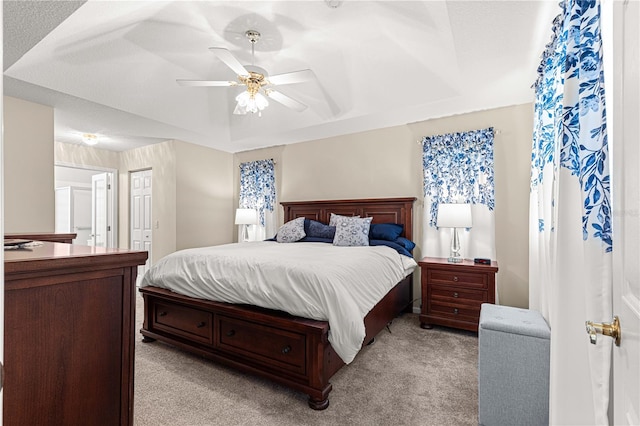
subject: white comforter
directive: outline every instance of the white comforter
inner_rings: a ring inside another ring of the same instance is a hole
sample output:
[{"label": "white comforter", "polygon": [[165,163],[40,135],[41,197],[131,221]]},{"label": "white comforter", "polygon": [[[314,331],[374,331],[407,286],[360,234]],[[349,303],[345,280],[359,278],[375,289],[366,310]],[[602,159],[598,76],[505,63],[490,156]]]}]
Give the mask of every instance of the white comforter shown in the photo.
[{"label": "white comforter", "polygon": [[413,259],[399,254],[393,249],[383,246],[351,247],[339,247],[324,243],[280,243],[265,241],[231,244],[178,251],[163,258],[146,273],[141,282],[141,286],[152,286],[164,288],[192,297],[232,303],[242,303],[280,310],[302,317],[328,321],[330,326],[329,340],[336,352],[345,363],[350,363],[361,348],[365,335],[364,318],[375,305],[396,284],[413,271],[417,264]]}]

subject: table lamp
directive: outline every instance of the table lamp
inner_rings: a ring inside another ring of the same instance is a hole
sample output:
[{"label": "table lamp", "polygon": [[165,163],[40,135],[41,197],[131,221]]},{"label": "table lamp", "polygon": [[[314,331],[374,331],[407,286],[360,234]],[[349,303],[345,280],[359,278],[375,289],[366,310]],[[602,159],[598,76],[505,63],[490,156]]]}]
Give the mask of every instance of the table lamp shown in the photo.
[{"label": "table lamp", "polygon": [[237,208],[235,216],[235,224],[243,226],[242,237],[243,242],[249,242],[248,230],[248,226],[257,224],[257,212],[255,209],[247,208]]},{"label": "table lamp", "polygon": [[438,205],[438,210],[436,222],[436,226],[440,228],[453,228],[452,235],[450,254],[448,261],[452,263],[460,263],[463,259],[460,253],[460,243],[458,233],[458,228],[472,228],[471,204],[451,204],[443,203]]}]

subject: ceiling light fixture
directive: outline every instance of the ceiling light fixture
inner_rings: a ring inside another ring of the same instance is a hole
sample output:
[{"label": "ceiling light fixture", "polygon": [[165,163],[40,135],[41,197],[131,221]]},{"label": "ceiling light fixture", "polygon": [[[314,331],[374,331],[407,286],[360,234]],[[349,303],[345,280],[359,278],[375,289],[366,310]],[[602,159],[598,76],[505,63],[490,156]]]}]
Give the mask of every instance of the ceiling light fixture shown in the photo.
[{"label": "ceiling light fixture", "polygon": [[[248,112],[253,113],[258,112],[258,115],[261,116],[261,111],[266,108],[269,104],[268,100],[259,91],[267,82],[263,74],[257,72],[249,71],[249,76],[239,76],[240,81],[247,86],[247,90],[239,94],[235,99],[237,103],[233,113],[243,115]],[[261,35],[257,30],[249,30],[245,32],[245,36],[250,40],[252,49],[252,67],[255,62],[255,43],[260,39]]]},{"label": "ceiling light fixture", "polygon": [[82,142],[88,145],[92,146],[97,144],[98,143],[98,139],[97,135],[93,134],[86,133],[82,135]]}]

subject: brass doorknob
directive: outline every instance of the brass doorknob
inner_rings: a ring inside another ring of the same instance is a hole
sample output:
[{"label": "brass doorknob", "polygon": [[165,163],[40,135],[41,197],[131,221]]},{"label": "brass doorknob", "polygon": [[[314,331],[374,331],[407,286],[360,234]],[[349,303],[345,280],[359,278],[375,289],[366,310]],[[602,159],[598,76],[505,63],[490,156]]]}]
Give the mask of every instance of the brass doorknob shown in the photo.
[{"label": "brass doorknob", "polygon": [[596,344],[597,338],[597,334],[600,334],[614,338],[615,344],[616,346],[620,346],[621,332],[619,318],[615,315],[612,323],[595,323],[591,321],[585,321],[586,330],[589,335],[590,341],[592,344]]}]

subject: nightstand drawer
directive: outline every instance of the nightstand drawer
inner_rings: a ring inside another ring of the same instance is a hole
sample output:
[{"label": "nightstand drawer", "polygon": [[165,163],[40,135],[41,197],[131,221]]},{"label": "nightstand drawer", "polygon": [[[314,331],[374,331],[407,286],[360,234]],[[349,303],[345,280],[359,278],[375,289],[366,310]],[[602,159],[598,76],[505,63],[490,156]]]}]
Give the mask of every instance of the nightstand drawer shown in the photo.
[{"label": "nightstand drawer", "polygon": [[421,270],[421,283],[422,297],[421,312],[419,316],[420,326],[428,329],[436,325],[448,326],[477,332],[479,320],[480,310],[482,303],[495,303],[495,276],[498,270],[497,263],[493,261],[490,265],[476,264],[471,260],[466,259],[459,263],[450,263],[446,258],[435,258],[425,257],[419,263]]},{"label": "nightstand drawer", "polygon": [[488,295],[486,291],[482,290],[472,290],[464,288],[460,288],[445,286],[434,285],[429,288],[432,300],[446,301],[454,303],[467,302],[477,302],[482,303],[488,301]]},{"label": "nightstand drawer", "polygon": [[462,321],[472,321],[477,322],[479,318],[481,303],[473,304],[458,304],[443,302],[431,301],[429,309],[430,315],[450,318]]},{"label": "nightstand drawer", "polygon": [[432,285],[451,285],[461,287],[459,286],[482,289],[486,289],[488,285],[488,275],[485,273],[473,273],[433,269],[428,271],[429,274],[428,279]]}]

